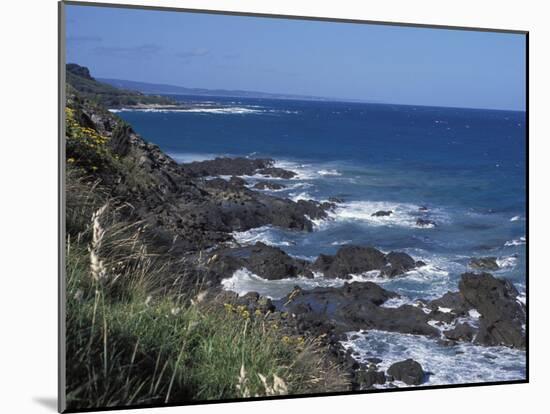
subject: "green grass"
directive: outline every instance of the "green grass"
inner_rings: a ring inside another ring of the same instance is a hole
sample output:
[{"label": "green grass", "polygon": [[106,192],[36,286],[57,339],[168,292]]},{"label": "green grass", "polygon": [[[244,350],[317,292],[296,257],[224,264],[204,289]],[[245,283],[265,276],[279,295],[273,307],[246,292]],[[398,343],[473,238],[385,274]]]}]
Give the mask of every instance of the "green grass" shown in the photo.
[{"label": "green grass", "polygon": [[115,210],[108,205],[92,220],[93,213],[102,197],[91,198],[90,194],[102,194],[99,188],[89,189],[79,180],[69,187],[81,196],[72,195],[67,214],[71,219],[73,234],[67,235],[67,390],[67,402],[70,409],[142,404],[154,404],[286,394],[337,391],[346,389],[347,383],[342,373],[324,359],[324,354],[315,341],[290,335],[268,314],[250,313],[246,308],[213,300],[201,300],[200,285],[192,291],[183,291],[167,281],[177,280],[177,275],[169,274],[171,258],[148,255],[147,240],[142,240],[140,224],[118,222]]}]

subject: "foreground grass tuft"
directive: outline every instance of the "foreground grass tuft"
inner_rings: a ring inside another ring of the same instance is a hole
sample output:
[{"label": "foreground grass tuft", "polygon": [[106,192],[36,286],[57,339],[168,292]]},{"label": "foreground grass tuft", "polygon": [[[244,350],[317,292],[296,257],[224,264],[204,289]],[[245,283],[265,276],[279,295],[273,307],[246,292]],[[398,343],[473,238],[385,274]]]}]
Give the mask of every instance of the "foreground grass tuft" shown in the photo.
[{"label": "foreground grass tuft", "polygon": [[[323,353],[314,341],[289,335],[259,311],[251,315],[244,307],[203,300],[200,290],[182,293],[180,289],[167,289],[162,281],[175,279],[168,271],[167,259],[148,254],[146,241],[142,240],[140,223],[119,223],[109,204],[90,203],[87,197],[75,197],[74,211],[68,211],[68,215],[88,214],[87,225],[75,219],[74,228],[80,230],[77,235],[67,235],[67,401],[70,409],[127,405],[183,402],[193,400],[244,398],[257,396],[336,391],[345,389],[346,381],[338,370],[324,361]],[[70,187],[84,189],[85,184]],[[77,205],[80,199],[85,205]]]}]

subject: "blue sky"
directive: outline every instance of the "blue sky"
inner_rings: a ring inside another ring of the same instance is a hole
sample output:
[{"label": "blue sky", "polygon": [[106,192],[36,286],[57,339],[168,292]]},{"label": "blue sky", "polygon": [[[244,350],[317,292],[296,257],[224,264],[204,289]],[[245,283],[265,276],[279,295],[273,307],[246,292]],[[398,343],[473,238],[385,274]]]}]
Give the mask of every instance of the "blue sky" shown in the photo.
[{"label": "blue sky", "polygon": [[212,89],[236,89],[404,104],[525,110],[525,35],[466,31],[264,18],[69,5],[67,9],[67,61],[90,67],[93,76]]}]

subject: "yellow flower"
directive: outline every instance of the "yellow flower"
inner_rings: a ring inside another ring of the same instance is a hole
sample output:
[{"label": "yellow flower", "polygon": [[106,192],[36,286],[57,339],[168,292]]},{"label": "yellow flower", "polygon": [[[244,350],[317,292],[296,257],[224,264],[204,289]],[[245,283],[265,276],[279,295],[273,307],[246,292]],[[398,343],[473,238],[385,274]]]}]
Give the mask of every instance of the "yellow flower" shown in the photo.
[{"label": "yellow flower", "polygon": [[68,158],[67,161],[69,163],[74,163],[75,161],[75,159],[73,158]]}]

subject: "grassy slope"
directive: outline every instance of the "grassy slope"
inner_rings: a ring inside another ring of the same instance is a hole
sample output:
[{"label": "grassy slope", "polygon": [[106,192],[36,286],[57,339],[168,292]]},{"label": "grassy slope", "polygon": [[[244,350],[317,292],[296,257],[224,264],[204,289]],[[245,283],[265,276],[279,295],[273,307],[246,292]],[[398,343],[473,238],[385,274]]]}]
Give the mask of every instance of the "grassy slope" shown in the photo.
[{"label": "grassy slope", "polygon": [[67,149],[68,153],[67,182],[67,392],[68,408],[79,408],[234,398],[263,395],[336,391],[346,389],[347,381],[339,370],[325,361],[323,352],[313,340],[292,336],[272,315],[259,312],[251,314],[247,309],[233,304],[200,299],[204,296],[199,283],[193,291],[181,291],[176,281],[183,276],[173,273],[173,258],[150,254],[147,240],[143,238],[142,223],[122,221],[115,199],[111,200],[95,174],[128,175],[136,166],[112,153],[108,145],[109,137],[103,136],[88,125],[80,125],[77,111],[69,109],[67,113]]}]

